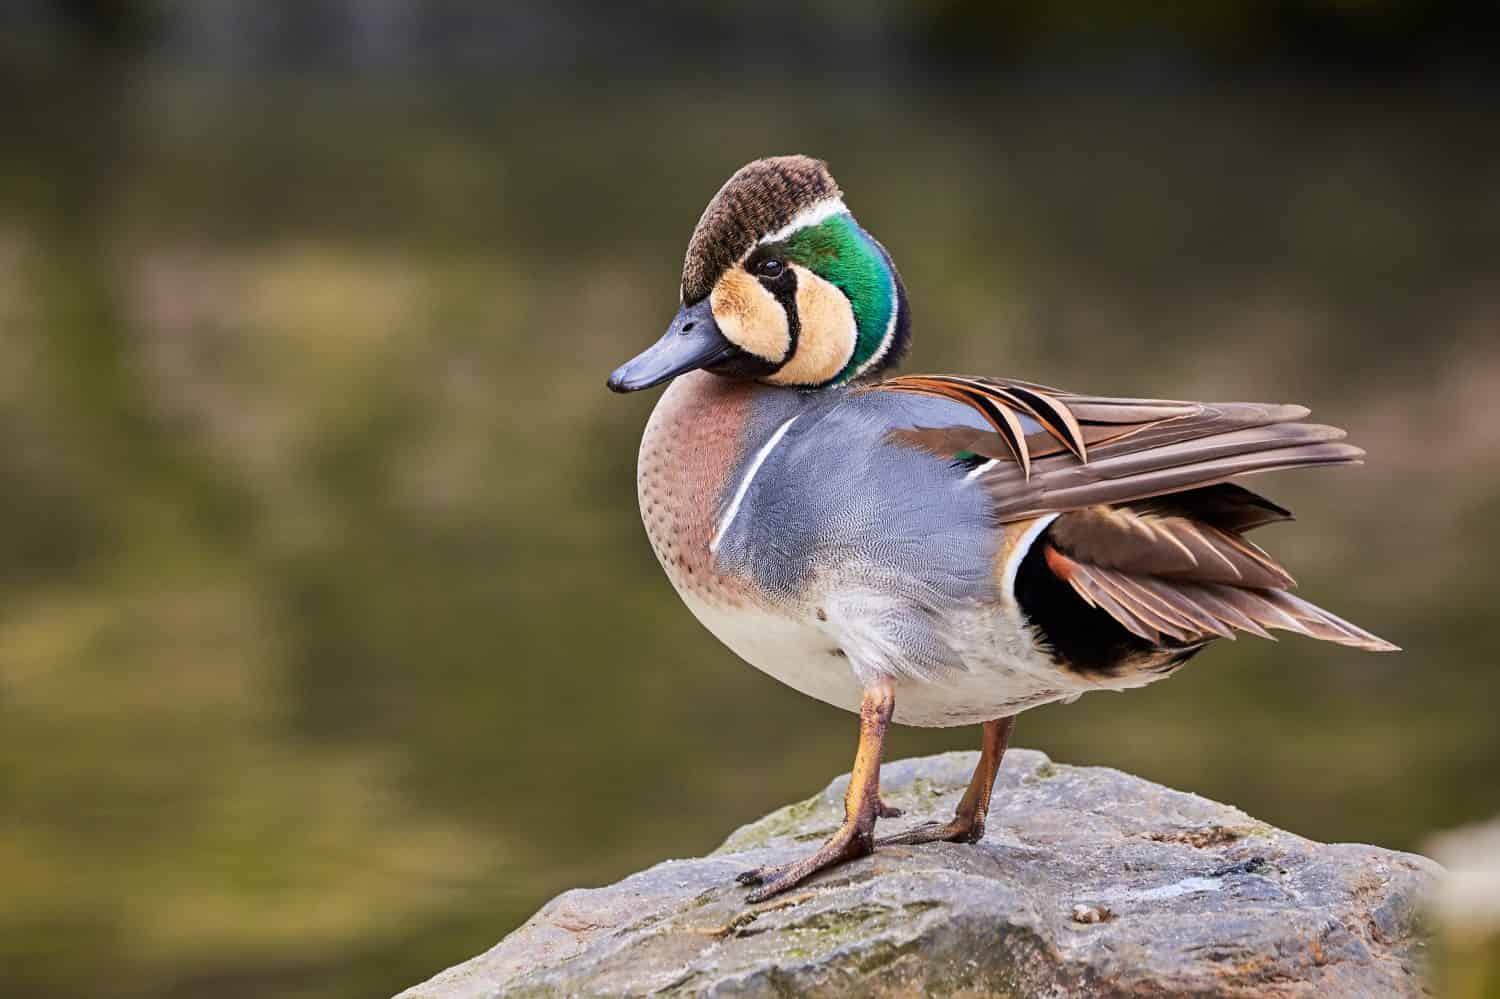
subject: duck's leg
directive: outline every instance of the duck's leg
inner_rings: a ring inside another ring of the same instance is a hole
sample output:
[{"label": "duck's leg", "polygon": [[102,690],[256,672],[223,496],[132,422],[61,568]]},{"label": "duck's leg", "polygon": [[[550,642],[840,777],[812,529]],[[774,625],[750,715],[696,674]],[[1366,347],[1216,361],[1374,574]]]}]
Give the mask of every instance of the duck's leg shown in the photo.
[{"label": "duck's leg", "polygon": [[845,802],[845,819],[833,836],[808,858],[785,865],[759,868],[740,874],[737,879],[742,884],[760,885],[746,897],[749,902],[758,902],[791,888],[818,872],[872,852],[874,845],[874,826],[883,806],[879,794],[879,772],[884,740],[894,707],[894,686],[888,679],[865,690],[860,709],[860,737]]},{"label": "duck's leg", "polygon": [[926,823],[907,831],[879,839],[876,845],[915,844],[942,841],[977,843],[983,835],[993,787],[1014,725],[1015,716],[983,723],[981,755],[965,794],[957,806],[953,819],[946,823]]}]

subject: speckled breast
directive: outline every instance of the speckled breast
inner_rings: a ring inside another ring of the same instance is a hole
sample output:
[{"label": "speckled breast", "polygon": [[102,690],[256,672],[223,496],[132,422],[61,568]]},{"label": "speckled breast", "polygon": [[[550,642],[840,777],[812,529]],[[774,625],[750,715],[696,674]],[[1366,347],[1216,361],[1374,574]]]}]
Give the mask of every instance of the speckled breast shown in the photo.
[{"label": "speckled breast", "polygon": [[709,546],[718,509],[727,483],[742,459],[742,433],[749,415],[753,386],[698,371],[675,379],[658,402],[644,432],[638,462],[638,495],[641,514],[649,541],[673,585],[681,594],[712,603],[737,607],[749,597],[743,580],[716,572]]}]

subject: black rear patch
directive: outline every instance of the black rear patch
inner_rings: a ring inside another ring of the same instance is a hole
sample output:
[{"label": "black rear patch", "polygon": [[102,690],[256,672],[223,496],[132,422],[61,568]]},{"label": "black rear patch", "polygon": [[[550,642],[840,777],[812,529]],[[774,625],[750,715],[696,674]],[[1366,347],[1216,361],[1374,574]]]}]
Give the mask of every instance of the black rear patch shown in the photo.
[{"label": "black rear patch", "polygon": [[1079,673],[1113,676],[1128,670],[1145,668],[1164,673],[1172,671],[1204,648],[1204,642],[1152,644],[1128,631],[1108,613],[1085,602],[1065,580],[1059,578],[1048,566],[1044,553],[1051,527],[1037,538],[1019,566],[1015,581],[1015,597],[1026,619],[1038,630],[1040,639],[1057,663]]}]

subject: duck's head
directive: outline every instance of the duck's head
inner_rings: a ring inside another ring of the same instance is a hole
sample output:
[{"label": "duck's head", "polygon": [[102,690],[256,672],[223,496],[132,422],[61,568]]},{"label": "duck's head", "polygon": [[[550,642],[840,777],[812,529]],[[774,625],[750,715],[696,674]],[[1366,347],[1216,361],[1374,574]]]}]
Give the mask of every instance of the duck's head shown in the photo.
[{"label": "duck's head", "polygon": [[700,367],[724,376],[808,389],[826,388],[868,378],[899,360],[910,334],[906,293],[888,253],[852,218],[825,163],[803,156],[784,156],[753,161],[735,173],[708,204],[688,245],[681,286],[681,307],[661,340],[613,372],[607,385],[617,392],[639,391]]}]

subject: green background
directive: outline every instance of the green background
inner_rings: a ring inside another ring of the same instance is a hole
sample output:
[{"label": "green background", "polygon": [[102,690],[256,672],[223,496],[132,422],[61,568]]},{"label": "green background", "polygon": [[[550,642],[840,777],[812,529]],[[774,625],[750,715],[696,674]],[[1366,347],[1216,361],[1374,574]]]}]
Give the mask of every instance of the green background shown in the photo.
[{"label": "green background", "polygon": [[[701,206],[731,171],[754,156],[799,151],[829,159],[858,218],[891,250],[909,286],[917,331],[908,370],[1005,374],[1102,394],[1302,401],[1371,452],[1365,467],[1262,478],[1255,484],[1300,516],[1259,536],[1314,599],[1406,648],[1382,658],[1300,640],[1222,644],[1165,684],[1028,712],[1015,737],[1066,762],[1110,765],[1220,799],[1307,836],[1417,849],[1430,833],[1500,811],[1499,640],[1492,625],[1500,503],[1500,188],[1493,76],[1459,40],[1413,56],[1378,18],[1320,42],[1220,3],[1220,20],[991,21],[965,5],[887,5],[869,33],[838,4],[729,16],[692,3],[650,5],[682,32],[618,52],[586,4],[534,46],[498,37],[470,61],[343,58],[339,21],[301,49],[296,25],[237,62],[183,29],[181,4],[35,4],[3,42],[0,196],[0,992],[25,996],[382,995],[488,947],[554,893],[713,848],[736,825],[818,789],[852,759],[854,721],[745,667],[693,622],[654,563],[635,512],[634,451],[656,393],[619,398],[603,390],[608,370],[656,338],[673,313],[682,251]],[[978,730],[899,730],[890,757],[973,746]]]}]

